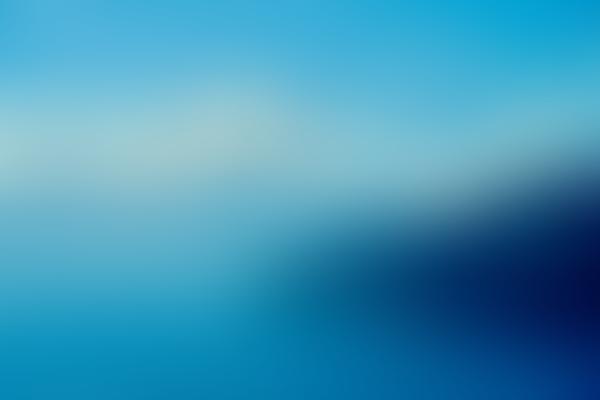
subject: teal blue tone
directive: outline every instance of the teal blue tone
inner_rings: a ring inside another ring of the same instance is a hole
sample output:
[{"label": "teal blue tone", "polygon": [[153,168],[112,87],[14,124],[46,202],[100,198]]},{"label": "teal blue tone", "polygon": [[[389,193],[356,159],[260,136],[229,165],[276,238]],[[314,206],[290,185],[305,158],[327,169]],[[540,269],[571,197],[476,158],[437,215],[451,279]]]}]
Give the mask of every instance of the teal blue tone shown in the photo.
[{"label": "teal blue tone", "polygon": [[[565,339],[510,317],[494,326],[473,311],[427,313],[417,300],[408,300],[407,314],[399,318],[394,300],[378,298],[388,288],[384,279],[370,287],[369,272],[386,265],[386,251],[422,244],[426,254],[440,243],[418,241],[428,229],[452,232],[454,218],[467,220],[457,231],[522,208],[538,217],[535,201],[570,191],[535,192],[534,180],[574,182],[598,165],[597,148],[583,144],[600,130],[600,1],[596,0],[386,0],[0,0],[0,400],[151,400],[474,399],[506,400],[591,399],[597,376],[579,335]],[[488,135],[500,138],[480,147],[466,145]],[[406,178],[407,189],[393,187],[395,172]],[[533,141],[521,140],[520,132],[534,129]],[[414,267],[407,257],[400,263],[403,273]],[[504,250],[489,246],[488,261]],[[390,247],[388,232],[398,233]]]}]

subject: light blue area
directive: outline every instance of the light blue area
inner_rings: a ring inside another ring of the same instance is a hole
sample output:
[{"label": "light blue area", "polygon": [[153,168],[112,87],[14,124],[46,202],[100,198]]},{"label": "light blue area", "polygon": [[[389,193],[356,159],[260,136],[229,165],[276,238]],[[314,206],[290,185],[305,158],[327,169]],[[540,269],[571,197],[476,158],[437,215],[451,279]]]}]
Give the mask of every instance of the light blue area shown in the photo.
[{"label": "light blue area", "polygon": [[442,2],[326,2],[235,2],[93,1],[78,3],[67,1],[4,1],[2,37],[3,80],[8,84],[63,87],[73,85],[87,88],[109,84],[116,94],[121,86],[126,93],[132,80],[140,85],[199,79],[206,72],[230,70],[233,75],[257,70],[280,75],[302,88],[306,83],[319,96],[335,95],[376,107],[391,108],[400,102],[416,103],[419,113],[448,108],[460,113],[483,102],[491,102],[505,91],[541,81],[551,86],[556,79],[579,80],[584,76],[597,82],[592,69],[597,66],[598,6],[594,1],[580,2],[478,2],[464,1]]}]

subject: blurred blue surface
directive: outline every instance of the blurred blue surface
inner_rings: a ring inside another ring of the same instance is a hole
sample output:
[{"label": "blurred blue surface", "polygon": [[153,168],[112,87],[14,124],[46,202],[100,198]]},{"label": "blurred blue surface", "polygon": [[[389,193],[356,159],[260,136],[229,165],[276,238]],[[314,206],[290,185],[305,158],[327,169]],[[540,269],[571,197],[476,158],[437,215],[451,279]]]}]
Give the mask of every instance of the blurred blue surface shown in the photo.
[{"label": "blurred blue surface", "polygon": [[0,399],[524,399],[600,399],[600,245],[600,142],[600,7],[596,1],[330,1],[235,1],[203,2],[180,0],[0,0]]}]

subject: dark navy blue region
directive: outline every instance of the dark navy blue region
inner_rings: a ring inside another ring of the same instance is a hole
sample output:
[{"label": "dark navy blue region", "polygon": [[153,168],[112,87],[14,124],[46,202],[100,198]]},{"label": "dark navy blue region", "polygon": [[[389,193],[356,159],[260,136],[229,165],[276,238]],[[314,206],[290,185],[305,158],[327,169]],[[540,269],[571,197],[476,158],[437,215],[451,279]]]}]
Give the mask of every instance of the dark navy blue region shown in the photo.
[{"label": "dark navy blue region", "polygon": [[[600,182],[595,175],[570,174],[538,181],[510,200],[499,201],[495,209],[479,221],[447,230],[412,230],[410,219],[390,226],[388,213],[377,223],[343,231],[317,254],[328,274],[320,270],[314,275],[295,279],[300,293],[308,292],[313,295],[308,302],[313,312],[328,318],[339,316],[341,308],[366,325],[382,326],[399,334],[395,346],[411,346],[403,338],[407,331],[431,339],[434,347],[443,343],[441,351],[462,352],[465,369],[484,370],[495,363],[499,352],[515,370],[536,359],[543,378],[544,383],[527,396],[512,395],[508,398],[559,399],[572,398],[591,399],[598,395],[597,371],[600,366],[600,245]],[[465,398],[482,398],[469,391],[478,385],[474,382],[465,383]],[[433,375],[440,373],[441,363],[431,365]],[[479,358],[479,366],[466,366]],[[531,384],[535,387],[533,382],[523,382],[523,390]],[[344,264],[344,268],[335,268],[336,263]],[[558,369],[551,373],[553,362]]]}]

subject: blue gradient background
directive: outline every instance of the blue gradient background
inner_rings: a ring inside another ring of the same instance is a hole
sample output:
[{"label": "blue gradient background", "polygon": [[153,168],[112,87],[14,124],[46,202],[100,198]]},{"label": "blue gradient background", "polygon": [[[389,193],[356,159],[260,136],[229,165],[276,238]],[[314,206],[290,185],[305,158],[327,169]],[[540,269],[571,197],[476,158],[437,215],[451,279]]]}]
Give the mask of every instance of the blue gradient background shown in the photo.
[{"label": "blue gradient background", "polygon": [[14,399],[595,399],[600,397],[600,274],[599,269],[600,5],[595,1],[333,1],[0,0],[0,399]]}]

